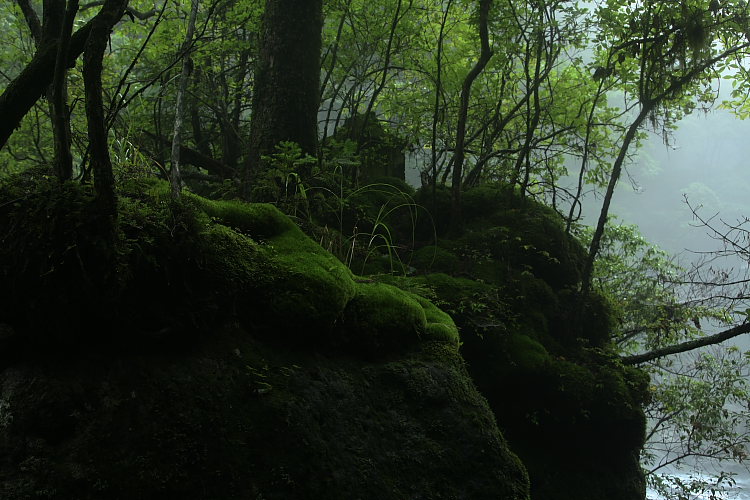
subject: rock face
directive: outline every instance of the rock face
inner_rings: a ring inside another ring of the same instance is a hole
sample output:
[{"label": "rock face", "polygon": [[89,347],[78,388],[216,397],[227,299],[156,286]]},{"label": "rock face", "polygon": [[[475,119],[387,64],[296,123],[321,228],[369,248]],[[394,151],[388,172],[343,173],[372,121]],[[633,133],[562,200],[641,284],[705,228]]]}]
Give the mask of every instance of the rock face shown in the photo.
[{"label": "rock face", "polygon": [[63,499],[405,499],[529,499],[526,469],[507,445],[484,398],[475,389],[458,353],[458,332],[451,318],[424,298],[384,283],[358,278],[271,206],[210,201],[190,195],[180,204],[169,202],[167,185],[151,182],[129,187],[121,194],[119,248],[102,248],[97,241],[86,189],[25,178],[0,187],[0,199],[14,202],[0,216],[0,321],[2,328],[0,370],[0,496],[4,499],[48,498]]},{"label": "rock face", "polygon": [[466,231],[457,239],[438,238],[438,247],[424,248],[414,254],[414,266],[430,271],[416,279],[434,291],[441,304],[452,316],[461,330],[462,356],[466,359],[470,374],[496,414],[499,427],[528,470],[533,500],[644,500],[646,483],[638,459],[645,439],[645,417],[642,409],[648,398],[648,375],[619,363],[609,340],[613,321],[605,300],[593,293],[583,301],[576,294],[585,250],[563,230],[559,217],[552,210],[528,200],[514,200],[499,188],[481,187],[465,193]]},{"label": "rock face", "polygon": [[367,362],[351,358],[291,351],[258,343],[245,331],[228,327],[209,341],[182,349],[158,349],[124,355],[74,354],[19,363],[3,370],[0,415],[0,497],[11,500],[24,498],[117,499],[148,498],[221,499],[528,499],[525,470],[506,445],[484,400],[476,391],[454,349],[440,342],[429,342],[385,361]]}]

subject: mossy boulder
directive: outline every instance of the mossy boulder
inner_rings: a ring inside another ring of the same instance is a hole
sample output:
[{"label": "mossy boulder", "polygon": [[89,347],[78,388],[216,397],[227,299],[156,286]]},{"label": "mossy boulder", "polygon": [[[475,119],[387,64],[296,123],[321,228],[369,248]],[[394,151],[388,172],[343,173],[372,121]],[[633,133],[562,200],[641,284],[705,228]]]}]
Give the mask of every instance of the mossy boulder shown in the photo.
[{"label": "mossy boulder", "polygon": [[[175,331],[182,325],[198,330],[222,317],[233,317],[259,335],[300,348],[341,348],[361,351],[364,345],[374,348],[368,355],[403,349],[429,336],[430,330],[442,329],[441,337],[457,346],[457,332],[447,316],[438,323],[427,321],[427,314],[434,316],[433,305],[399,290],[376,287],[356,278],[340,261],[309,238],[292,221],[271,205],[209,200],[187,193],[179,203],[170,199],[168,184],[149,180],[121,194],[120,240],[115,251],[96,245],[95,224],[89,222],[91,196],[83,186],[45,184],[43,188],[52,192],[42,210],[34,190],[29,203],[19,202],[6,211],[0,221],[10,245],[5,246],[0,272],[10,286],[5,288],[0,307],[0,320],[40,345],[50,342],[57,331],[68,332],[62,343],[98,341],[97,332],[105,318],[113,331],[109,336]],[[72,303],[59,306],[58,291],[75,281],[82,282],[83,297],[95,315],[80,314]],[[337,326],[346,321],[364,325],[354,340]],[[37,228],[42,228],[55,234],[40,242]],[[92,272],[112,279],[88,280]]]},{"label": "mossy boulder", "polygon": [[217,329],[211,342],[119,353],[93,353],[19,360],[0,372],[0,497],[6,500],[58,498],[88,500],[144,498],[301,500],[324,499],[400,500],[408,497],[430,500],[529,500],[526,472],[497,429],[493,415],[472,384],[455,349],[442,342],[423,342],[417,349],[385,361],[367,361],[287,349],[257,341],[250,332],[231,327]]},{"label": "mossy boulder", "polygon": [[508,447],[485,400],[477,392],[458,352],[458,331],[450,316],[415,292],[356,276],[272,206],[212,201],[185,193],[180,201],[171,200],[167,183],[148,180],[121,190],[116,246],[101,245],[96,235],[99,224],[88,187],[24,181],[0,184],[0,230],[4,237],[0,257],[0,327],[0,497],[11,500],[53,498],[100,499],[163,498],[399,500],[405,498],[440,499],[529,500],[529,482],[524,467]]}]

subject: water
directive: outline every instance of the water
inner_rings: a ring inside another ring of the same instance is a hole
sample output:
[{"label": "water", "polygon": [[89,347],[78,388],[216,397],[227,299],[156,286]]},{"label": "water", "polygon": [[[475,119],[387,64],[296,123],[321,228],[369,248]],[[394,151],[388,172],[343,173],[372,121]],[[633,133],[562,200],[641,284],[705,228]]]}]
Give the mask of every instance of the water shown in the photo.
[{"label": "water", "polygon": [[[724,493],[711,497],[710,493],[706,493],[701,495],[695,494],[686,497],[690,500],[712,500],[712,498],[718,500],[750,500],[750,478],[745,475],[733,477],[735,483],[732,487],[727,487]],[[691,481],[689,480],[701,477],[697,474],[691,474],[679,473],[674,475],[684,482]],[[647,500],[667,500],[664,496],[659,496],[653,489],[647,489]],[[667,499],[672,500],[678,498],[676,495],[675,497]]]}]

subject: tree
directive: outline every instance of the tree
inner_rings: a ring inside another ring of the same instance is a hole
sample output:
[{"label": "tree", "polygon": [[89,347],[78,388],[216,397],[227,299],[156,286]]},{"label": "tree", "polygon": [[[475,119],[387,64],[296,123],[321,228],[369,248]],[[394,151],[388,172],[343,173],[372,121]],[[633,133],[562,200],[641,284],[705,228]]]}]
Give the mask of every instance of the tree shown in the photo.
[{"label": "tree", "polygon": [[190,16],[188,23],[185,41],[183,45],[182,66],[176,100],[173,137],[172,143],[171,162],[171,173],[170,177],[173,197],[179,199],[182,186],[182,181],[180,171],[180,152],[184,102],[190,71],[191,61],[189,52],[193,39],[198,8],[199,0],[192,0]]},{"label": "tree", "polygon": [[91,162],[91,166],[94,177],[94,184],[98,203],[104,215],[109,217],[114,221],[117,215],[117,199],[107,136],[107,130],[104,115],[104,104],[102,94],[102,62],[110,33],[123,14],[128,0],[106,0],[101,10],[92,22],[91,29],[84,51],[83,75],[86,98],[86,111]]},{"label": "tree", "polygon": [[[4,118],[0,124],[0,149],[4,146],[12,133],[19,125],[23,118],[43,94],[54,78],[54,70],[58,50],[57,43],[45,43],[39,47],[30,63],[23,70],[19,75],[8,84],[0,97],[0,113]],[[68,51],[69,62],[74,62],[83,51],[91,29],[96,17],[72,34]]]},{"label": "tree", "polygon": [[322,14],[322,0],[267,0],[263,20],[261,41],[254,89],[250,133],[250,151],[245,165],[243,195],[248,200],[251,196],[252,182],[263,168],[262,157],[274,151],[274,147],[282,141],[292,141],[298,143],[304,153],[316,156],[318,139],[317,115],[319,103]]},{"label": "tree", "polygon": [[462,85],[457,127],[455,152],[452,161],[452,197],[451,226],[453,231],[458,231],[462,225],[461,202],[461,196],[465,148],[466,123],[472,86],[474,82],[484,69],[492,56],[489,40],[488,20],[491,0],[480,0],[479,7],[479,18],[478,25],[481,48],[479,58],[466,76]]},{"label": "tree", "polygon": [[675,108],[669,105],[674,102],[689,102],[706,93],[712,75],[709,70],[719,63],[736,56],[750,47],[744,32],[744,8],[706,9],[702,2],[673,4],[649,1],[643,4],[627,1],[614,0],[599,8],[600,26],[599,42],[601,64],[593,78],[607,78],[616,73],[622,82],[621,87],[627,99],[636,99],[639,108],[623,137],[614,161],[595,232],[592,238],[582,277],[582,292],[585,297],[589,288],[594,264],[605,228],[612,198],[630,147],[643,124],[650,118],[655,127],[660,113],[667,123],[675,118]]}]

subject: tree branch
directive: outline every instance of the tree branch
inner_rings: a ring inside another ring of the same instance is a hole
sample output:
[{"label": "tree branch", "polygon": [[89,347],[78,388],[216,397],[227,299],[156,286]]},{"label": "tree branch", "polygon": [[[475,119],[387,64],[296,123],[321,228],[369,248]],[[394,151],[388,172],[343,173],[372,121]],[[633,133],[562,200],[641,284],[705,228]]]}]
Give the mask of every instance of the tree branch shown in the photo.
[{"label": "tree branch", "polygon": [[[137,18],[141,20],[145,20],[157,14],[157,12],[155,8],[145,12],[141,12],[136,10],[131,7],[127,6],[125,11],[132,17]],[[80,9],[81,11],[98,6],[104,5],[104,0],[98,0],[81,5]]]},{"label": "tree branch", "polygon": [[40,44],[42,37],[42,26],[39,18],[28,0],[16,0],[16,2],[23,14],[34,41],[37,46]]},{"label": "tree branch", "polygon": [[735,337],[750,332],[750,321],[719,333],[661,348],[640,354],[622,357],[621,360],[623,364],[628,365],[640,364],[667,356],[668,355],[686,352],[705,346],[718,344]]}]

